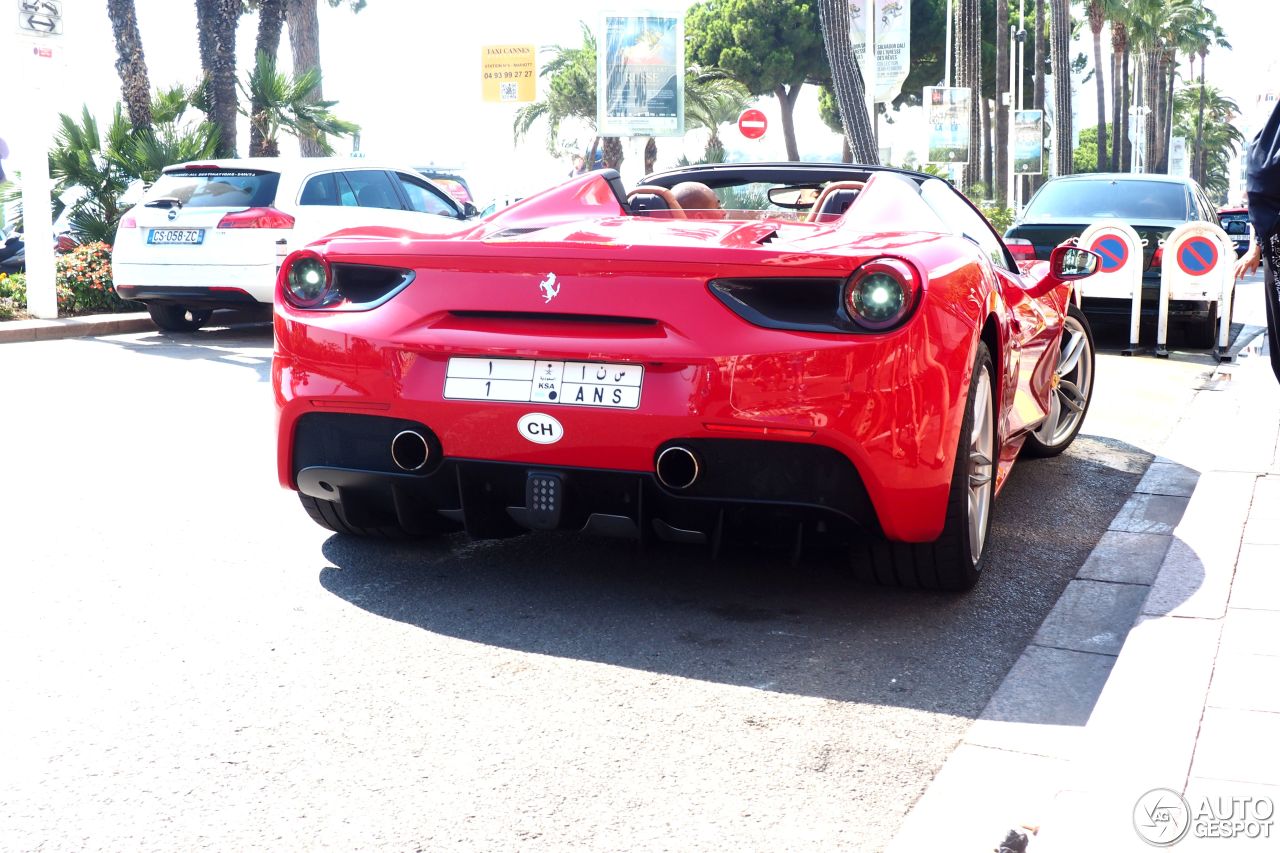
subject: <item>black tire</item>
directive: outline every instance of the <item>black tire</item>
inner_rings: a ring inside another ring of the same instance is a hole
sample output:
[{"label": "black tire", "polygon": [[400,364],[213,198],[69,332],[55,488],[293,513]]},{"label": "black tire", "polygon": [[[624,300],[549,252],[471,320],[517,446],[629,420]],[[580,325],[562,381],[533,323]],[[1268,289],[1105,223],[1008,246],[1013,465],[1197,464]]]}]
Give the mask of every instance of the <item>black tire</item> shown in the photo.
[{"label": "black tire", "polygon": [[[980,341],[975,359],[969,394],[958,443],[943,531],[937,540],[927,543],[900,543],[877,539],[855,543],[852,556],[854,573],[859,580],[880,585],[954,591],[964,591],[972,588],[980,577],[985,541],[990,529],[996,465],[994,375],[991,357],[986,345]],[[972,542],[969,520],[970,452],[969,446],[974,427],[976,402],[981,372],[985,372],[987,380],[989,412],[992,420],[992,435],[986,483],[980,485],[987,490],[985,519],[981,526],[979,543]]]},{"label": "black tire", "polygon": [[[1084,349],[1075,368],[1060,376],[1055,372],[1058,382],[1071,382],[1076,388],[1083,384],[1087,387],[1082,388],[1084,412],[1067,433],[1051,439],[1033,432],[1028,433],[1022,450],[1027,456],[1045,458],[1060,455],[1073,443],[1086,419],[1093,393],[1095,359],[1094,342],[1089,322],[1083,313],[1072,304],[1068,310],[1067,328],[1083,330]],[[1060,392],[1055,388],[1055,395]]]},{"label": "black tire", "polygon": [[406,540],[427,538],[433,534],[416,534],[405,530],[398,524],[365,527],[351,524],[339,503],[315,498],[302,493],[298,493],[301,504],[311,518],[320,526],[336,533],[354,536],[387,540]]},{"label": "black tire", "polygon": [[[1214,302],[1210,306],[1209,317],[1205,320],[1191,322],[1183,325],[1183,338],[1186,346],[1196,349],[1216,349],[1218,337],[1218,325],[1220,314],[1220,303]],[[1233,300],[1229,317],[1233,318],[1235,305]]]},{"label": "black tire", "polygon": [[152,303],[146,304],[149,315],[157,327],[163,331],[176,332],[194,332],[206,324],[212,314],[212,309],[189,309],[184,306],[171,303]]}]

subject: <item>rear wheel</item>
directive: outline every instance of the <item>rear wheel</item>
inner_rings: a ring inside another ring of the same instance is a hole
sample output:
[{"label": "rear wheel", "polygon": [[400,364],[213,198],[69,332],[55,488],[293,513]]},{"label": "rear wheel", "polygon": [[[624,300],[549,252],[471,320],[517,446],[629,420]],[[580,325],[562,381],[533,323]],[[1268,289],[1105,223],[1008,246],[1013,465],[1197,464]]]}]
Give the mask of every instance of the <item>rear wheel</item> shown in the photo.
[{"label": "rear wheel", "polygon": [[1024,449],[1029,456],[1048,457],[1059,455],[1072,443],[1080,430],[1091,402],[1094,372],[1094,350],[1092,334],[1088,321],[1078,308],[1071,306],[1065,319],[1058,359],[1051,382],[1052,388],[1048,413],[1043,423],[1027,436]]},{"label": "rear wheel", "polygon": [[979,343],[972,374],[968,399],[958,444],[942,534],[936,541],[927,543],[865,542],[854,546],[853,563],[855,574],[862,580],[879,584],[956,591],[968,590],[978,581],[986,539],[990,528],[996,465],[995,417],[993,369],[990,354],[985,344]]},{"label": "rear wheel", "polygon": [[147,303],[148,313],[157,327],[164,331],[177,332],[192,332],[198,330],[207,323],[212,313],[212,309],[193,309],[180,305],[169,303],[153,303]]}]

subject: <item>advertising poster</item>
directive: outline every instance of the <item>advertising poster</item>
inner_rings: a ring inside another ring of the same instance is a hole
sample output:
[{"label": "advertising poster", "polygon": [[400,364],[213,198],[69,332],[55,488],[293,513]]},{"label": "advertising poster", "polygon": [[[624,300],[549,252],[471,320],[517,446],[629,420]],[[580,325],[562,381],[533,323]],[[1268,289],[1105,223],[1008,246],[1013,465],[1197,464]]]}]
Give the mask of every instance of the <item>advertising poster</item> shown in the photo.
[{"label": "advertising poster", "polygon": [[1015,175],[1037,175],[1043,173],[1044,133],[1043,112],[1039,110],[1015,110],[1013,127],[1014,139],[1014,165]]},{"label": "advertising poster", "polygon": [[606,14],[598,36],[597,129],[600,136],[682,136],[684,132],[683,98],[684,58],[684,38],[683,17],[666,14]]},{"label": "advertising poster", "polygon": [[969,88],[947,87],[924,87],[924,102],[929,132],[927,163],[942,164],[967,163],[969,159],[969,135],[971,92]]},{"label": "advertising poster", "polygon": [[526,103],[536,101],[536,70],[535,49],[533,45],[494,45],[482,47],[482,98],[484,102],[501,103]]},{"label": "advertising poster", "polygon": [[849,0],[850,35],[853,53],[866,81],[867,67],[865,60],[866,35],[865,30],[865,7],[869,2],[874,4],[877,69],[876,102],[889,103],[898,97],[910,71],[911,0]]}]

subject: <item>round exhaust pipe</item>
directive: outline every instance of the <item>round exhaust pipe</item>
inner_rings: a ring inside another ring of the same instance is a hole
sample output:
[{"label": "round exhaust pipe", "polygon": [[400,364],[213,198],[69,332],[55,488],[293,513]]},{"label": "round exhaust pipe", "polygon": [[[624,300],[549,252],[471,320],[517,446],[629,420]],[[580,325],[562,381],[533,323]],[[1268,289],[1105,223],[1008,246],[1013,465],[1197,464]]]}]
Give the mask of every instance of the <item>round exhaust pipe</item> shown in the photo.
[{"label": "round exhaust pipe", "polygon": [[425,437],[421,434],[412,430],[406,430],[399,433],[391,440],[391,453],[392,459],[396,466],[405,472],[412,472],[420,470],[427,464],[430,454],[429,446]]},{"label": "round exhaust pipe", "polygon": [[680,491],[688,488],[696,482],[702,473],[702,466],[699,457],[691,450],[683,446],[675,445],[662,450],[656,461],[655,472],[660,483],[669,489]]}]

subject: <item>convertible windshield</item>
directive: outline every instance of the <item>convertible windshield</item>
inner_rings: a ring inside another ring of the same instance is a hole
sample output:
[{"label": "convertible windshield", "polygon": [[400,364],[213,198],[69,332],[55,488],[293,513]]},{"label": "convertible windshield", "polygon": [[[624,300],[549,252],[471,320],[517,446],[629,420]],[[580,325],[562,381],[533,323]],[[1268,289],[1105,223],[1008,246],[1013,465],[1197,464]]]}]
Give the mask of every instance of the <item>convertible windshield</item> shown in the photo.
[{"label": "convertible windshield", "polygon": [[1076,220],[1082,218],[1118,218],[1122,220],[1185,220],[1188,216],[1188,196],[1184,185],[1169,182],[1134,180],[1061,180],[1047,183],[1031,201],[1024,217],[1025,221]]}]

